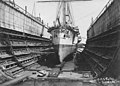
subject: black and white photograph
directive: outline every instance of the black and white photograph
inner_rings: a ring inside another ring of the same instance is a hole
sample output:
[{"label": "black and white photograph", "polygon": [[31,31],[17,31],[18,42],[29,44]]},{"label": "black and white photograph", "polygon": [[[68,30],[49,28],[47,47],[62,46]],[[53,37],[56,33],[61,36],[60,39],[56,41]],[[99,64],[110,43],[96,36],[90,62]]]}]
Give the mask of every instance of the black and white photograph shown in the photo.
[{"label": "black and white photograph", "polygon": [[120,25],[120,0],[0,0],[0,86],[120,86]]}]

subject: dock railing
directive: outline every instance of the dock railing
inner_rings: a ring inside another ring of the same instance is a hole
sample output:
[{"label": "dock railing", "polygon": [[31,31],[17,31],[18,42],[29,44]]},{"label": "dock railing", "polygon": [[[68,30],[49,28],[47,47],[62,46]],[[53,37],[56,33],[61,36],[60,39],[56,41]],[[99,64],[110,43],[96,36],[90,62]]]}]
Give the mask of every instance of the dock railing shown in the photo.
[{"label": "dock railing", "polygon": [[2,0],[2,2],[3,2],[17,10],[22,13],[34,20],[39,23],[43,24],[41,18],[40,19],[34,16],[28,12],[26,12],[28,11],[24,9],[18,5],[13,2],[9,0]]},{"label": "dock railing", "polygon": [[94,22],[93,20],[89,28],[88,27],[88,31],[96,22],[102,15],[106,10],[114,1],[115,0],[109,0],[108,2],[102,10],[95,19]]}]

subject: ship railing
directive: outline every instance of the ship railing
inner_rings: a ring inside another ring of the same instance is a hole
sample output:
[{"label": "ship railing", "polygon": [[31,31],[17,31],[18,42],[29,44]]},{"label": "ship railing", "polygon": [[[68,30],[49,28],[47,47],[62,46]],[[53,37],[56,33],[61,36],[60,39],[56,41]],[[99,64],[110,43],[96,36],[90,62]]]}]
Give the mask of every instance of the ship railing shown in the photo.
[{"label": "ship railing", "polygon": [[98,19],[99,19],[109,6],[111,6],[111,4],[112,4],[114,0],[109,0],[108,2],[99,14],[91,24],[89,28],[89,30],[92,26],[92,24],[93,26]]},{"label": "ship railing", "polygon": [[22,13],[34,20],[39,23],[43,25],[44,25],[41,19],[42,18],[35,17],[31,14],[28,12],[26,12],[28,11],[24,9],[18,5],[13,2],[9,0],[2,0],[2,2],[3,2],[17,10]]}]

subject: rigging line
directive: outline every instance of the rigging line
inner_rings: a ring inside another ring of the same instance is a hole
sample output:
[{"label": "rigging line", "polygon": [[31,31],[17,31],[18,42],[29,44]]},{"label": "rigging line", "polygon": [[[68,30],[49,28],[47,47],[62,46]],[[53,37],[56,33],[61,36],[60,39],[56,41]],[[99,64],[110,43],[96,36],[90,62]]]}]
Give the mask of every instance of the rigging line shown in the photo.
[{"label": "rigging line", "polygon": [[[72,7],[71,5],[71,10],[68,11],[70,11],[70,15],[72,20],[73,25],[75,25],[74,19],[72,14],[73,12],[71,14],[72,9]],[[70,10],[70,5],[69,8]]]},{"label": "rigging line", "polygon": [[[71,10],[70,12],[73,13],[73,9],[71,3],[69,3],[69,6]],[[75,25],[74,17],[71,13],[72,22],[73,20],[73,25]]]},{"label": "rigging line", "polygon": [[69,18],[70,23],[73,25],[74,21],[73,23],[72,15],[70,9],[69,3],[68,2],[67,6]]},{"label": "rigging line", "polygon": [[96,9],[95,11],[93,11],[90,13],[77,19],[76,22],[80,21],[81,20],[85,19],[89,17],[91,17],[92,14],[96,13]]},{"label": "rigging line", "polygon": [[56,11],[57,9],[56,14],[56,20],[59,14],[60,3],[59,1]]},{"label": "rigging line", "polygon": [[[99,9],[96,9],[96,10],[91,12],[88,14],[84,16],[77,19],[76,21],[78,21],[82,19],[86,19],[87,17],[91,17],[88,15],[91,15],[97,12],[95,11],[97,10]],[[101,11],[100,9],[100,12],[97,14],[98,16]],[[97,7],[99,8],[101,6]],[[109,0],[111,1],[113,0]],[[104,5],[104,7],[105,7],[105,6]],[[95,16],[95,18],[96,18],[96,17]]]},{"label": "rigging line", "polygon": [[58,4],[57,14],[56,19],[57,21],[57,18],[61,17],[60,16],[60,11],[62,4],[60,1]]},{"label": "rigging line", "polygon": [[54,23],[58,23],[61,27],[60,18],[60,11],[62,3],[60,1],[58,4],[57,14],[56,18],[56,22]]}]

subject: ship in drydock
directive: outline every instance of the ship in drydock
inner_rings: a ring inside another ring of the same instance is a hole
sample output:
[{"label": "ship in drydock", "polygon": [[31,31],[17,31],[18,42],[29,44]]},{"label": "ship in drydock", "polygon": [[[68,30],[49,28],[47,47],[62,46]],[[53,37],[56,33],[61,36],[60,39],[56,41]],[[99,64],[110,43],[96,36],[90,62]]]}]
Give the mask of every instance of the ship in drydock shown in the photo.
[{"label": "ship in drydock", "polygon": [[60,63],[61,61],[62,63],[65,58],[66,57],[74,52],[75,52],[76,48],[77,45],[76,45],[78,41],[78,31],[71,30],[76,28],[70,26],[66,26],[65,27],[63,26],[64,27],[60,26],[57,27],[52,27],[53,30],[49,31],[52,33],[53,38],[52,39],[55,49],[56,51],[57,49],[57,54],[58,52]]},{"label": "ship in drydock", "polygon": [[[97,18],[91,25],[87,33],[87,40],[86,44],[82,44],[82,43],[77,46],[76,45],[79,41],[78,35],[79,33],[71,20],[72,20],[70,9],[69,7],[70,5],[69,1],[79,1],[79,0],[55,1],[50,1],[50,2],[59,2],[59,6],[62,10],[62,12],[58,11],[56,22],[53,27],[47,27],[43,22],[40,17],[35,17],[29,13],[28,13],[26,9],[24,10],[16,4],[10,0],[0,0],[0,86],[34,86],[32,85],[41,86],[50,86],[48,85],[55,86],[79,86],[83,85],[96,86],[101,86],[106,85],[109,81],[114,84],[109,86],[115,85],[115,82],[119,82],[111,77],[118,78],[120,77],[120,66],[119,68],[120,62],[120,29],[119,25],[120,19],[120,0],[110,0],[103,10]],[[70,61],[64,61],[65,57],[70,53],[74,52],[75,49],[74,58]],[[56,50],[58,52],[60,59],[58,57],[56,54]],[[63,12],[62,17],[58,14]],[[52,33],[52,42],[50,39]],[[88,1],[86,0],[80,0],[81,1]],[[59,59],[61,62],[59,65]],[[49,1],[44,1],[45,2],[49,2]],[[75,48],[78,47],[78,49]]]},{"label": "ship in drydock", "polygon": [[54,23],[54,26],[49,28],[48,31],[49,32],[52,34],[52,41],[54,45],[55,50],[56,50],[59,57],[60,62],[64,62],[63,61],[65,58],[66,57],[72,53],[75,52],[76,48],[76,44],[78,43],[78,39],[79,31],[78,27],[74,25],[74,23],[70,8],[70,5],[71,1],[63,0],[60,0],[56,1],[38,1],[41,2],[57,2],[59,3],[56,20]]}]

